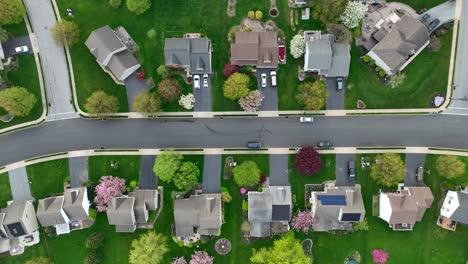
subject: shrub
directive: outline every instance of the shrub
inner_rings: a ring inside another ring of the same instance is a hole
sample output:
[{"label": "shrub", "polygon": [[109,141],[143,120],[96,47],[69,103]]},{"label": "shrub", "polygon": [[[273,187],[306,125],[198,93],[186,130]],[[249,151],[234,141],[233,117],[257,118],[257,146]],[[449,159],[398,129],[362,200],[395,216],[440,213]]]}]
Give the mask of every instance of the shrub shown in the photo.
[{"label": "shrub", "polygon": [[232,196],[227,192],[222,192],[221,194],[221,198],[222,202],[226,203],[230,203],[232,200]]},{"label": "shrub", "polygon": [[311,212],[303,211],[299,211],[296,216],[292,219],[292,225],[293,229],[306,233],[310,231],[312,227],[313,221],[313,217]]},{"label": "shrub", "polygon": [[170,263],[173,264],[187,264],[187,262],[184,257],[177,257],[179,258],[174,258],[172,262]]},{"label": "shrub", "polygon": [[391,87],[392,88],[396,88],[400,86],[404,83],[405,75],[404,73],[399,73],[401,74],[397,74],[390,77],[389,84]]},{"label": "shrub", "polygon": [[355,37],[359,37],[361,34],[361,27],[360,25],[358,26],[353,30],[353,34]]},{"label": "shrub", "polygon": [[368,231],[369,229],[369,224],[368,226],[367,218],[365,218],[364,221],[361,222],[357,222],[353,223],[353,231]]},{"label": "shrub", "polygon": [[239,66],[228,63],[226,64],[225,65],[223,71],[224,76],[227,78],[233,74],[238,72],[240,71],[240,67]]},{"label": "shrub", "polygon": [[167,77],[171,76],[172,72],[171,68],[168,67],[164,65],[160,65],[157,69],[157,73],[163,78],[167,78]]},{"label": "shrub", "polygon": [[263,12],[259,10],[255,11],[255,19],[257,20],[261,20],[263,17]]},{"label": "shrub", "polygon": [[191,255],[191,259],[189,263],[192,264],[213,264],[214,262],[214,257],[208,255],[208,253],[204,251],[195,251],[195,253]]},{"label": "shrub", "polygon": [[249,19],[254,19],[255,17],[255,12],[253,11],[248,11],[248,14],[247,15]]},{"label": "shrub", "polygon": [[385,71],[381,69],[382,70],[378,70],[380,71],[378,72],[381,77],[384,77],[386,75]]},{"label": "shrub", "polygon": [[182,89],[180,85],[176,80],[167,78],[159,82],[157,91],[163,101],[168,102],[168,103],[173,102],[179,98],[182,94]]},{"label": "shrub", "polygon": [[117,9],[121,4],[122,0],[109,0],[109,4],[112,8]]},{"label": "shrub", "polygon": [[375,64],[375,62],[372,58],[368,64],[371,66],[374,66]]},{"label": "shrub", "polygon": [[263,186],[259,186],[257,191],[260,192],[264,191],[263,190]]},{"label": "shrub", "polygon": [[248,210],[248,201],[244,201],[246,200],[242,201],[242,210],[243,212],[247,212]]},{"label": "shrub", "polygon": [[220,190],[223,194],[225,192],[229,192],[227,188],[225,187],[220,187]]},{"label": "shrub", "polygon": [[245,233],[249,232],[251,228],[250,225],[251,224],[247,221],[244,221],[241,225],[241,231]]},{"label": "shrub", "polygon": [[157,35],[157,31],[153,28],[151,28],[151,29],[147,31],[147,38],[151,40],[155,39],[155,38]]},{"label": "shrub", "polygon": [[375,69],[376,72],[378,72],[382,69],[378,66],[376,66]]},{"label": "shrub", "polygon": [[89,219],[90,218],[91,220],[95,220],[97,216],[97,211],[95,209],[91,208],[88,210]]},{"label": "shrub", "polygon": [[49,259],[48,257],[40,256],[38,257],[34,257],[34,258],[29,260],[24,263],[26,264],[52,264],[52,263]]},{"label": "shrub", "polygon": [[260,90],[252,90],[254,91],[250,91],[248,95],[244,97],[239,99],[239,104],[244,111],[249,112],[255,112],[259,110],[265,97],[264,96]]},{"label": "shrub", "polygon": [[131,180],[130,185],[131,188],[135,188],[137,186],[137,182],[136,181],[132,181]]},{"label": "shrub", "polygon": [[186,95],[182,95],[179,100],[179,105],[188,110],[190,110],[194,108],[195,98],[193,94],[191,93],[190,93]]},{"label": "shrub", "polygon": [[260,170],[255,162],[251,161],[244,161],[238,166],[233,169],[233,174],[234,182],[239,186],[243,186],[250,187],[255,185],[259,182],[260,178]]},{"label": "shrub", "polygon": [[266,181],[267,177],[268,176],[264,173],[261,173],[260,178],[260,183],[264,183]]},{"label": "shrub", "polygon": [[95,250],[93,250],[86,255],[84,263],[87,264],[97,264],[101,262],[102,262],[102,254],[99,252]]},{"label": "shrub", "polygon": [[371,57],[369,55],[365,55],[363,58],[363,60],[365,63],[369,63],[371,61]]},{"label": "shrub", "polygon": [[380,249],[374,249],[371,254],[373,259],[374,264],[375,263],[378,263],[383,264],[387,262],[389,256],[388,252],[385,251]]},{"label": "shrub", "polygon": [[143,14],[145,12],[151,7],[151,1],[149,0],[127,0],[126,3],[128,10],[133,13],[137,15]]},{"label": "shrub", "polygon": [[300,173],[304,175],[309,176],[316,174],[321,170],[323,163],[320,157],[320,154],[316,151],[315,151],[313,147],[304,147],[299,150],[299,151],[296,156],[295,161],[295,166],[299,172]]},{"label": "shrub", "polygon": [[92,233],[87,239],[85,243],[85,247],[89,249],[94,249],[94,250],[99,248],[103,245],[104,237],[104,233],[98,232],[94,233]]}]

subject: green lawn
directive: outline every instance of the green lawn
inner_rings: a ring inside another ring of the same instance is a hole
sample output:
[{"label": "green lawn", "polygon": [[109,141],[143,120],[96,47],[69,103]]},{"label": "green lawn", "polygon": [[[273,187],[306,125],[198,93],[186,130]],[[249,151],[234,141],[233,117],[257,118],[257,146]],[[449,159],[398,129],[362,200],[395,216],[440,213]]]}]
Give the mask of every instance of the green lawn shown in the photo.
[{"label": "green lawn", "polygon": [[31,193],[33,197],[37,199],[41,199],[46,197],[50,195],[56,194],[63,193],[64,189],[63,183],[69,175],[69,170],[68,159],[61,159],[27,166],[27,170],[28,178],[30,182]]},{"label": "green lawn", "polygon": [[5,208],[8,201],[12,200],[12,195],[10,186],[9,177],[8,173],[4,173],[0,174],[0,208]]},{"label": "green lawn", "polygon": [[[138,181],[139,176],[140,160],[140,156],[136,155],[132,156],[92,156],[88,158],[88,167],[89,181],[97,184],[102,176],[113,176],[125,179],[128,186],[130,181],[134,180]],[[111,161],[116,161],[118,164],[118,168],[111,168]]]}]

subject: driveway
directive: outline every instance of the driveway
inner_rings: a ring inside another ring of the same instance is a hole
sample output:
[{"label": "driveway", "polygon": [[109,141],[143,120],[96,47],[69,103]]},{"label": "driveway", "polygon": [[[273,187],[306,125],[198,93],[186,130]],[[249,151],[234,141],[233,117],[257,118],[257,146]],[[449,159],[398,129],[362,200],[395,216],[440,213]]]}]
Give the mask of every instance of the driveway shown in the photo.
[{"label": "driveway", "polygon": [[134,99],[139,92],[145,91],[149,91],[151,89],[147,86],[145,81],[140,81],[136,79],[137,72],[135,72],[125,80],[125,84],[127,95],[128,100],[128,104],[130,111],[134,112],[133,103]]},{"label": "driveway", "polygon": [[420,19],[424,14],[428,14],[430,15],[430,19],[426,22],[427,26],[431,22],[436,19],[440,19],[440,22],[436,28],[435,27],[433,31],[445,23],[453,21],[455,16],[456,2],[457,1],[450,1],[450,0],[432,8],[420,15]]},{"label": "driveway", "polygon": [[[336,157],[336,185],[339,186],[354,186],[355,184],[355,180],[350,180],[349,177],[349,161],[351,160],[355,160],[355,155],[353,154],[337,154]],[[359,175],[354,176],[359,178]],[[356,166],[356,161],[355,164]]]},{"label": "driveway", "polygon": [[3,50],[4,52],[5,58],[12,57],[16,55],[15,48],[21,46],[27,46],[29,49],[29,54],[33,53],[31,42],[29,36],[20,36],[22,37],[17,37],[10,39],[4,43],[2,43]]},{"label": "driveway", "polygon": [[[278,104],[277,87],[273,87],[271,84],[271,79],[270,74],[272,71],[276,71],[276,69],[257,68],[257,88],[262,92],[265,97],[260,108],[261,111],[274,111],[278,110]],[[264,88],[262,88],[261,83],[261,74],[264,73],[267,75],[267,86]]]},{"label": "driveway", "polygon": [[79,187],[85,185],[88,181],[89,180],[88,173],[88,157],[71,157],[73,158],[69,158],[69,173],[71,181],[71,187],[74,188]]},{"label": "driveway", "polygon": [[205,155],[204,158],[203,181],[203,193],[220,193],[221,169],[221,155]]},{"label": "driveway", "polygon": [[337,89],[336,77],[327,77],[326,80],[327,93],[328,93],[326,105],[326,109],[329,110],[340,110],[344,109],[344,96],[345,92],[344,89],[340,91],[337,91],[336,87]]},{"label": "driveway", "polygon": [[270,173],[269,178],[269,182],[270,186],[289,186],[288,177],[288,155],[286,154],[271,154],[273,155],[269,155]]},{"label": "driveway", "polygon": [[67,62],[64,49],[56,44],[53,40],[51,34],[50,29],[55,25],[56,21],[55,14],[52,7],[51,1],[47,0],[24,0],[24,2],[33,30],[36,35],[39,48],[39,54],[45,83],[47,99],[49,104],[47,121],[75,118],[79,116],[75,111],[72,101],[70,81]]},{"label": "driveway", "polygon": [[32,200],[34,199],[31,194],[30,189],[29,180],[27,176],[26,168],[25,167],[22,167],[15,169],[8,172],[9,176],[10,183],[13,200]]},{"label": "driveway", "polygon": [[197,112],[203,112],[208,111],[208,112],[212,111],[211,90],[211,79],[212,75],[209,75],[208,80],[208,87],[203,87],[203,75],[200,75],[200,80],[201,78],[200,85],[201,85],[200,89],[193,88],[193,93],[195,98],[194,111]]},{"label": "driveway", "polygon": [[424,186],[424,182],[420,182],[416,181],[416,175],[418,167],[424,167],[425,159],[425,154],[406,154],[405,162],[406,168],[406,174],[405,183],[404,181],[405,186]]},{"label": "driveway", "polygon": [[140,165],[139,186],[140,189],[156,189],[158,185],[158,179],[153,170],[154,164],[156,159],[156,155],[143,155],[141,156]]}]

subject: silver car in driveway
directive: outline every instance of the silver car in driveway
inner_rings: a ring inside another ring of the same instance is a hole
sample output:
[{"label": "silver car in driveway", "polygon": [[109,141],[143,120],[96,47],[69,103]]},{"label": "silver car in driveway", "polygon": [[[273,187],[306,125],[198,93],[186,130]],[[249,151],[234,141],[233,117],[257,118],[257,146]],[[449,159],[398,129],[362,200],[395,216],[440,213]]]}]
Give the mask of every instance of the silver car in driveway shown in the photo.
[{"label": "silver car in driveway", "polygon": [[17,54],[21,54],[29,52],[29,47],[27,46],[20,46],[15,48],[15,53]]},{"label": "silver car in driveway", "polygon": [[194,75],[193,80],[193,82],[194,88],[199,89],[200,87],[200,76],[198,75]]},{"label": "silver car in driveway", "polygon": [[261,76],[261,85],[264,89],[267,85],[267,77],[266,73],[262,73]]},{"label": "silver car in driveway", "polygon": [[203,87],[206,88],[209,86],[208,83],[208,74],[204,74],[203,77]]}]

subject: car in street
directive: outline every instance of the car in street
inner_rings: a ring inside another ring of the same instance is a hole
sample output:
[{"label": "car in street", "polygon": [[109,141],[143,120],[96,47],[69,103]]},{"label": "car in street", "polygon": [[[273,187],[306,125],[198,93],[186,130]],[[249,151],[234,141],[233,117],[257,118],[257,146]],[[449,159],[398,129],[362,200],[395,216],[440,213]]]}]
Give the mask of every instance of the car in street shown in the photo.
[{"label": "car in street", "polygon": [[271,85],[274,87],[276,87],[277,84],[276,71],[272,71],[271,73],[270,71],[271,81]]},{"label": "car in street", "polygon": [[337,80],[337,91],[339,91],[343,90],[344,82],[343,77],[337,77],[336,82]]},{"label": "car in street", "polygon": [[199,89],[200,87],[200,76],[198,75],[194,75],[193,80],[194,88]]},{"label": "car in street", "polygon": [[203,77],[203,87],[207,88],[208,86],[208,74],[204,74]]},{"label": "car in street", "polygon": [[302,123],[312,123],[314,122],[314,118],[309,116],[303,116],[299,118],[299,121]]},{"label": "car in street", "polygon": [[260,142],[248,142],[247,145],[248,148],[253,149],[261,149],[262,147],[262,143]]},{"label": "car in street", "polygon": [[261,85],[264,89],[267,85],[267,77],[266,73],[262,73],[261,76]]},{"label": "car in street", "polygon": [[317,143],[317,147],[324,148],[331,147],[332,145],[330,141],[320,141],[318,142]]},{"label": "car in street", "polygon": [[352,179],[350,180],[355,179],[355,160],[351,160],[348,162],[349,178]]},{"label": "car in street", "polygon": [[440,22],[440,20],[438,19],[434,19],[436,20],[431,21],[428,26],[428,31],[430,32],[434,30],[438,25]]},{"label": "car in street", "polygon": [[430,19],[430,15],[428,14],[426,14],[422,16],[420,20],[423,24],[427,24],[425,23]]},{"label": "car in street", "polygon": [[17,54],[21,54],[29,52],[29,47],[27,46],[19,46],[15,48],[15,53]]}]

